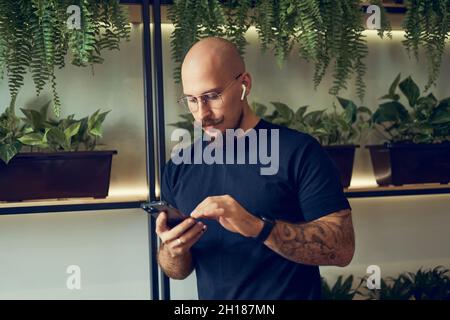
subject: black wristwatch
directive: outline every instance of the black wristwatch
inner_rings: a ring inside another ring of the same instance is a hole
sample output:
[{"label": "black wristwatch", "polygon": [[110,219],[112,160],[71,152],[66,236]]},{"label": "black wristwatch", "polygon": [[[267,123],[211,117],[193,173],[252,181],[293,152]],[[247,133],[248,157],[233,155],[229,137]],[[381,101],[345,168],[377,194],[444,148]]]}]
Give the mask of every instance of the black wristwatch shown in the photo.
[{"label": "black wristwatch", "polygon": [[267,218],[265,217],[261,217],[264,223],[264,225],[261,231],[258,236],[255,237],[256,240],[260,242],[262,242],[266,241],[275,225],[275,221]]}]

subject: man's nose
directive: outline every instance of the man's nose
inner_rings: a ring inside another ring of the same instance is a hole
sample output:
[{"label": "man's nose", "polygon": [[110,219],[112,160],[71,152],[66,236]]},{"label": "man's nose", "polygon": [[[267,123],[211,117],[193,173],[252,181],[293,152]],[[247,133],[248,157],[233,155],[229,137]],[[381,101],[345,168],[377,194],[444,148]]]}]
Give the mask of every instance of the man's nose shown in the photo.
[{"label": "man's nose", "polygon": [[198,103],[198,114],[200,119],[204,119],[205,117],[211,113],[211,109],[208,104],[203,101],[203,99],[199,99],[197,103]]}]

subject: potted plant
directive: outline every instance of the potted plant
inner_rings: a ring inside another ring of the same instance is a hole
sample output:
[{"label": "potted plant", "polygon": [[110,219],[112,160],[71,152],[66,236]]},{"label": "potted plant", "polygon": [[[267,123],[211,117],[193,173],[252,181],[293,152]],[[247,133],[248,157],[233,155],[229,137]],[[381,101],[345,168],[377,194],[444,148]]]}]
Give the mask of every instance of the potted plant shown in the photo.
[{"label": "potted plant", "polygon": [[310,134],[317,139],[328,153],[338,168],[341,175],[341,182],[344,187],[349,187],[351,180],[356,146],[355,142],[360,140],[363,133],[366,133],[371,124],[371,111],[367,108],[363,106],[357,107],[355,103],[350,100],[338,97],[337,99],[344,112],[337,112],[335,103],[333,105],[333,112],[327,112],[322,110],[307,112],[308,106],[302,106],[295,111],[283,103],[277,102],[271,102],[275,109],[271,115],[265,115],[267,108],[265,105],[254,103],[253,108],[258,115],[273,123],[283,125],[296,130]]},{"label": "potted plant", "polygon": [[[370,300],[446,300],[450,299],[450,279],[448,275],[449,270],[440,265],[432,269],[426,269],[424,270],[421,268],[415,272],[404,272],[395,277],[389,277],[380,281],[380,288],[373,290],[365,288],[357,293]],[[367,277],[363,279],[366,281]]]},{"label": "potted plant", "polygon": [[[397,186],[405,184],[426,183],[439,183],[446,184],[450,182],[450,98],[445,98],[439,102],[432,93],[421,95],[419,88],[410,76],[400,82],[401,78],[399,74],[389,88],[389,93],[380,99],[388,100],[379,105],[372,118],[375,127],[378,131],[387,140],[384,144],[367,146],[370,151],[375,176],[378,184],[383,186],[391,184]],[[396,92],[397,86],[408,102],[408,108],[400,102],[400,97]]]},{"label": "potted plant", "polygon": [[0,201],[18,201],[36,199],[83,197],[103,198],[108,196],[112,157],[118,151],[94,151],[102,134],[102,125],[108,112],[97,111],[89,117],[78,120],[73,115],[57,120],[48,117],[48,103],[39,111],[28,109],[21,109],[26,118],[19,119],[16,115],[12,104],[0,117]]},{"label": "potted plant", "polygon": [[352,289],[354,278],[352,274],[345,278],[341,275],[337,279],[333,286],[329,285],[327,281],[322,277],[321,279],[322,295],[322,300],[351,300],[357,297],[357,299],[378,300],[450,300],[450,283],[449,270],[442,266],[438,266],[432,269],[420,269],[415,272],[403,272],[395,277],[380,278],[380,287],[377,289],[369,289],[366,284],[368,280],[368,276],[362,277],[356,288]]}]

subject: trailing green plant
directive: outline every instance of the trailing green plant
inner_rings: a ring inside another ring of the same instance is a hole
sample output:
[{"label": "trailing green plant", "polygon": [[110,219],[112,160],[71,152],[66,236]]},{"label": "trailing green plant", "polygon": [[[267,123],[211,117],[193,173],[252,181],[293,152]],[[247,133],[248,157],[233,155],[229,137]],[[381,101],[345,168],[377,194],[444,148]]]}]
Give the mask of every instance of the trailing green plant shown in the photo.
[{"label": "trailing green plant", "polygon": [[25,116],[25,118],[19,118],[15,116],[13,104],[0,117],[0,159],[7,163],[19,152],[25,147],[30,148],[30,151],[37,150],[41,151],[48,150],[53,152],[64,151],[94,150],[98,144],[98,140],[102,137],[102,126],[107,114],[111,111],[103,112],[98,110],[90,116],[80,119],[76,119],[74,114],[62,119],[57,119],[48,117],[50,102],[40,108],[40,110],[28,109],[20,109]]},{"label": "trailing green plant", "polygon": [[[234,42],[243,54],[246,45],[245,34],[252,22],[256,27],[263,51],[272,50],[280,67],[294,47],[298,48],[299,56],[315,64],[314,84],[316,88],[320,84],[329,66],[332,65],[334,81],[329,93],[337,95],[341,89],[345,89],[350,78],[354,73],[358,97],[362,100],[365,91],[364,76],[366,68],[363,60],[367,54],[367,45],[362,33],[364,26],[361,11],[361,0],[306,0],[302,1],[290,0],[231,0],[227,1],[209,0],[194,1],[190,0],[175,0],[174,5],[169,8],[169,16],[175,28],[171,36],[172,56],[177,65],[174,74],[176,81],[180,81],[180,64],[188,50],[195,42],[204,37],[211,36],[225,37]],[[372,0],[371,3],[380,5],[382,19],[379,33],[381,37],[386,31],[390,37],[390,26],[380,0]]]},{"label": "trailing green plant", "polygon": [[342,275],[337,278],[337,279],[333,286],[330,286],[326,280],[322,276],[321,281],[321,300],[353,300],[355,295],[359,292],[358,290],[362,283],[362,280],[356,288],[352,288],[354,277],[351,275],[344,279]]},{"label": "trailing green plant", "polygon": [[[438,143],[450,140],[450,98],[446,98],[442,100],[438,101],[432,93],[425,95],[421,95],[420,89],[410,76],[401,81],[401,75],[399,74],[391,85],[387,94],[380,98],[387,101],[379,105],[372,118],[376,129],[390,142],[425,143]],[[408,108],[400,102],[400,95],[396,93],[398,87],[408,103]]]},{"label": "trailing green plant", "polygon": [[320,50],[317,56],[315,65],[314,82],[315,88],[319,85],[330,64],[333,64],[333,84],[329,91],[330,94],[337,95],[341,89],[347,89],[347,83],[353,73],[355,74],[356,90],[359,97],[362,101],[365,90],[365,85],[363,79],[366,69],[363,59],[366,57],[368,51],[366,42],[362,33],[364,29],[359,5],[360,1],[356,0],[350,1],[341,0],[343,1],[321,1],[321,5],[322,23],[318,30],[318,47]]},{"label": "trailing green plant", "polygon": [[428,68],[428,81],[425,87],[425,92],[436,82],[439,76],[442,58],[450,29],[450,2],[447,0],[436,0],[432,1],[426,0],[406,0],[407,10],[403,26],[405,30],[405,39],[403,42],[409,54],[413,54],[418,61],[419,57],[419,49],[424,47]]},{"label": "trailing green plant", "polygon": [[24,134],[24,126],[21,122],[19,118],[15,115],[14,104],[12,103],[0,116],[0,158],[3,162],[7,163],[21,150],[22,146],[21,142],[19,141],[20,137]]},{"label": "trailing green plant", "polygon": [[[119,43],[124,39],[129,40],[129,26],[126,15],[120,7],[118,0],[32,0],[20,0],[16,1],[0,1],[0,69],[1,75],[5,71],[8,78],[9,87],[12,98],[15,99],[24,82],[24,75],[29,71],[35,84],[37,94],[38,96],[48,82],[51,86],[53,92],[54,112],[58,117],[60,112],[60,101],[56,86],[55,68],[63,68],[65,64],[65,55],[70,52],[72,59],[72,64],[79,66],[89,66],[104,62],[100,52],[105,49],[119,49]],[[67,24],[70,16],[67,12],[70,5],[75,5],[80,8],[81,18],[80,28],[69,28]]]},{"label": "trailing green plant", "polygon": [[269,115],[266,114],[268,107],[259,103],[253,103],[252,108],[257,115],[270,122],[280,125],[286,126],[292,129],[307,133],[313,136],[323,145],[335,145],[354,144],[361,140],[371,126],[371,111],[367,107],[361,106],[358,107],[353,101],[338,97],[337,100],[343,111],[338,113],[334,104],[333,111],[329,112],[322,110],[308,112],[309,106],[301,106],[295,111],[284,103],[276,102],[271,102],[275,110]]}]

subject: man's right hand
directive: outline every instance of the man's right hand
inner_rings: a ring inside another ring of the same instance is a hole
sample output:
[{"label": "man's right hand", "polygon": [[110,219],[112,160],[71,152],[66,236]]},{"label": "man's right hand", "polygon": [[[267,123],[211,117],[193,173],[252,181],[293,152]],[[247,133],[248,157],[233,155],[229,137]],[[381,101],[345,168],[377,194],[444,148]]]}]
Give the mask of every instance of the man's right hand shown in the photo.
[{"label": "man's right hand", "polygon": [[168,251],[169,255],[173,258],[179,257],[189,253],[190,248],[197,242],[206,230],[206,225],[201,222],[196,222],[196,220],[192,218],[187,219],[171,229],[167,225],[167,216],[166,212],[162,212],[156,220],[156,233],[160,238],[164,246]]}]

